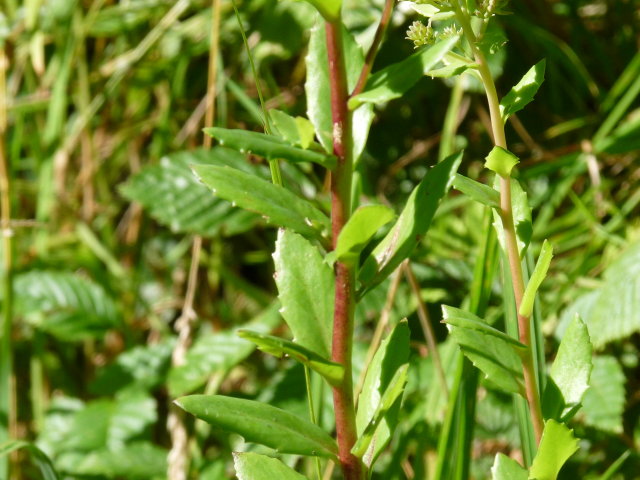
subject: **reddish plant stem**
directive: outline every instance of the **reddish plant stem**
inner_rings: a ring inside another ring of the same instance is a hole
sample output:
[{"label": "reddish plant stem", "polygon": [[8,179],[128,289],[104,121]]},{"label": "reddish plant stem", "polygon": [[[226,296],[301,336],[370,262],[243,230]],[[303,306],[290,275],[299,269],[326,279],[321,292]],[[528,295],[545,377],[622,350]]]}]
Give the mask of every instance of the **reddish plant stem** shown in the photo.
[{"label": "reddish plant stem", "polygon": [[[505,248],[508,259],[514,293],[514,297],[518,319],[519,341],[529,348],[521,355],[527,401],[529,406],[537,444],[540,443],[544,427],[544,420],[541,407],[541,397],[537,385],[531,343],[531,319],[527,316],[520,315],[519,311],[523,296],[525,287],[524,279],[515,230],[511,193],[511,178],[500,176],[500,216],[502,221],[505,238]],[[500,110],[500,104],[494,81],[489,69],[485,56],[477,46],[477,39],[470,22],[469,15],[463,2],[454,2],[455,13],[458,20],[473,52],[484,87],[490,112],[491,126],[495,145],[507,149],[507,145],[503,119]]]},{"label": "reddish plant stem", "polygon": [[[332,351],[332,360],[344,366],[345,375],[342,384],[333,388],[334,405],[339,459],[346,480],[361,480],[363,471],[361,461],[350,452],[357,438],[353,390],[352,369],[352,348],[354,305],[354,286],[355,274],[354,269],[342,262],[337,262],[335,266],[335,294]],[[345,67],[342,48],[341,21],[339,17],[336,21],[326,23],[326,32],[333,129],[333,152],[338,159],[338,164],[331,174],[332,234],[332,246],[335,247],[339,235],[351,212],[351,185],[352,181],[351,134],[350,114],[347,107],[348,95]]]},{"label": "reddish plant stem", "polygon": [[352,97],[357,95],[363,91],[370,73],[372,69],[374,61],[384,36],[390,20],[394,5],[397,0],[386,0],[385,4],[379,24],[375,33],[373,41],[366,56],[365,61],[356,85],[351,95]]}]

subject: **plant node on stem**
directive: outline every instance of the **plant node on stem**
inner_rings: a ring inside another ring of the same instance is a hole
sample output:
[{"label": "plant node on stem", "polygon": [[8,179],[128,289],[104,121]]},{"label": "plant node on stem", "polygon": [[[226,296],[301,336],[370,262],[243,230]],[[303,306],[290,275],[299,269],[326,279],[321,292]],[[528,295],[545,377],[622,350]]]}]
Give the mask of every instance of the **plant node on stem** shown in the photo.
[{"label": "plant node on stem", "polygon": [[[342,262],[337,262],[335,266],[335,294],[332,351],[332,360],[343,365],[345,373],[342,385],[333,388],[334,405],[339,459],[346,480],[358,480],[362,479],[363,469],[360,460],[350,452],[357,438],[352,375],[352,347],[354,304],[354,289],[355,273],[354,268]],[[331,174],[331,202],[332,244],[334,248],[341,230],[350,216],[351,208],[352,161],[351,154],[351,121],[347,103],[349,97],[342,46],[341,21],[338,17],[336,21],[326,23],[326,35],[329,69],[333,131],[333,153],[338,159],[338,164]]]}]

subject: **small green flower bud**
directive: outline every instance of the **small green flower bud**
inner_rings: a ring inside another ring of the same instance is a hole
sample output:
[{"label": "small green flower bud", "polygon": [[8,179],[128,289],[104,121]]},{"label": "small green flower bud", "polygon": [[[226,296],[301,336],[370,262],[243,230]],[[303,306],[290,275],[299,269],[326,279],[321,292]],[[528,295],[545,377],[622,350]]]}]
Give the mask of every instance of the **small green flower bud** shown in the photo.
[{"label": "small green flower bud", "polygon": [[419,21],[414,21],[412,25],[409,28],[406,33],[407,35],[406,39],[412,41],[414,45],[414,48],[418,48],[422,46],[432,44],[435,40],[435,34],[433,30],[430,26],[425,25]]}]

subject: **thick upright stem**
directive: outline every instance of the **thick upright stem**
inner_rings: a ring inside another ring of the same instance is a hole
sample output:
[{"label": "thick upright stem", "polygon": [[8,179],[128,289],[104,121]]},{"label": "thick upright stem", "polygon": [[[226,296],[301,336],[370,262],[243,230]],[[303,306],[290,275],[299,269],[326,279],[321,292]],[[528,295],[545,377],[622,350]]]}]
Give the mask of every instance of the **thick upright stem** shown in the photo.
[{"label": "thick upright stem", "polygon": [[[339,459],[346,480],[361,480],[363,471],[360,460],[350,452],[357,438],[352,377],[352,348],[354,305],[354,287],[355,273],[353,268],[342,262],[337,262],[335,268],[335,295],[332,352],[332,360],[343,365],[345,373],[344,379],[341,385],[333,389]],[[343,56],[340,19],[326,24],[326,34],[331,94],[331,103],[333,127],[333,150],[338,160],[338,164],[331,174],[332,234],[332,243],[334,247],[341,231],[350,215],[351,209],[352,160],[351,155],[351,127],[350,114],[347,107],[348,95],[345,66]]]},{"label": "thick upright stem", "polygon": [[[507,145],[503,119],[500,110],[500,104],[494,81],[483,53],[477,48],[475,36],[467,12],[460,6],[460,2],[456,2],[456,17],[462,26],[464,34],[472,49],[486,94],[489,108],[494,141],[497,146],[507,149]],[[516,308],[519,312],[525,287],[514,222],[511,194],[511,181],[509,177],[500,176],[500,215],[505,236],[505,243],[513,285]],[[537,443],[540,442],[544,425],[539,391],[536,382],[533,355],[531,348],[531,328],[530,317],[518,314],[519,341],[529,347],[527,352],[522,355],[522,361],[526,393]]]}]

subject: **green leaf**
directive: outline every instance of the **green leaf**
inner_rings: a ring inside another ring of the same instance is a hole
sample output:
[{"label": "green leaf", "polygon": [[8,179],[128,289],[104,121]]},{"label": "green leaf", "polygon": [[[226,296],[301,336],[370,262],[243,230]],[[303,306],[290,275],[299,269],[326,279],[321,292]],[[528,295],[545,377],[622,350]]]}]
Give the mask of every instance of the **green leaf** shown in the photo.
[{"label": "green leaf", "polygon": [[266,404],[249,400],[215,395],[193,395],[177,399],[175,403],[189,413],[221,429],[239,434],[248,442],[259,443],[274,449],[280,453],[287,453],[335,458],[337,454],[337,446],[334,440],[324,431],[319,427],[297,416]]},{"label": "green leaf", "polygon": [[337,386],[343,381],[344,375],[344,369],[342,365],[332,362],[312,351],[302,346],[290,341],[277,337],[247,330],[242,329],[237,332],[240,337],[248,340],[256,344],[260,350],[280,358],[287,355],[307,366],[321,375],[333,386]]},{"label": "green leaf", "polygon": [[239,453],[235,452],[233,454],[235,468],[238,480],[304,480],[308,477],[303,476],[281,462],[277,459],[262,455],[250,452]]},{"label": "green leaf", "polygon": [[477,368],[482,371],[487,379],[498,387],[507,392],[520,394],[524,396],[522,365],[516,349],[521,350],[524,346],[504,333],[487,325],[480,319],[471,313],[447,306],[443,306],[443,316],[451,335],[460,347],[462,351]]},{"label": "green leaf", "polygon": [[[315,133],[313,125],[308,119],[301,117],[293,117],[279,110],[273,109],[268,112],[276,129],[283,139],[290,144],[299,146],[305,149],[309,148],[312,144]],[[319,144],[315,144],[320,148]]]},{"label": "green leaf", "polygon": [[561,393],[564,401],[565,407],[570,409],[579,404],[585,392],[588,388],[592,367],[592,348],[587,328],[577,315],[574,320],[564,334],[551,370],[550,375]]},{"label": "green leaf", "polygon": [[545,422],[545,426],[536,457],[534,459],[530,469],[529,478],[537,480],[556,480],[561,468],[565,463],[578,449],[579,440],[573,436],[573,431],[563,424],[552,419]]},{"label": "green leaf", "polygon": [[533,311],[535,297],[538,290],[548,271],[553,254],[553,248],[547,240],[544,240],[539,257],[525,290],[519,310],[520,315],[527,317],[530,317]]},{"label": "green leaf", "polygon": [[[169,372],[167,382],[170,395],[174,397],[191,392],[203,386],[211,376],[217,372],[224,372],[238,364],[248,357],[255,349],[255,344],[237,336],[237,330],[227,330],[219,332],[211,332],[199,335],[187,353],[184,364],[179,366],[173,366]],[[267,333],[273,330],[281,321],[276,301],[266,309],[252,321],[241,326],[262,333]]]},{"label": "green leaf", "polygon": [[358,278],[365,291],[380,283],[398,267],[411,253],[423,235],[427,232],[440,201],[448,191],[453,181],[454,176],[462,158],[462,151],[449,157],[430,169],[417,187],[412,192],[395,224],[364,262]]},{"label": "green leaf", "polygon": [[69,471],[78,476],[87,476],[101,478],[124,478],[133,480],[162,478],[167,473],[167,461],[168,451],[147,441],[136,441],[116,450],[110,449],[99,449],[79,454],[75,452],[66,453],[56,462],[65,465],[65,471]]},{"label": "green leaf", "polygon": [[490,153],[486,157],[485,167],[501,176],[506,178],[510,177],[513,167],[519,163],[519,158],[509,151],[499,146],[494,146]]},{"label": "green leaf", "polygon": [[447,306],[443,306],[444,318],[443,323],[457,327],[477,331],[485,335],[494,337],[510,345],[518,351],[525,350],[527,347],[516,339],[501,331],[487,324],[477,316],[469,312],[453,307]]},{"label": "green leaf", "polygon": [[364,103],[381,104],[400,97],[424,76],[430,72],[458,42],[459,37],[455,36],[440,41],[415,53],[402,61],[389,66],[370,76],[364,91],[349,100],[349,108],[354,109]]},{"label": "green leaf", "polygon": [[497,453],[495,460],[491,470],[493,480],[529,480],[528,471],[520,465],[517,461],[512,459],[501,453]]},{"label": "green leaf", "polygon": [[593,368],[588,389],[585,393],[582,401],[585,424],[603,431],[619,434],[623,432],[623,416],[626,396],[625,389],[625,375],[616,358],[611,356],[595,356],[593,360]]},{"label": "green leaf", "polygon": [[[351,451],[356,456],[363,459],[366,465],[370,468],[376,456],[375,450],[376,445],[372,444],[375,437],[377,442],[381,439],[387,444],[396,422],[395,418],[391,422],[387,415],[397,404],[396,411],[400,404],[399,400],[403,394],[407,379],[408,364],[403,364],[395,373],[383,395],[370,421],[356,442]],[[398,413],[394,412],[394,418]]]},{"label": "green leaf", "polygon": [[115,394],[118,390],[129,387],[133,387],[147,391],[157,387],[164,382],[171,360],[171,355],[176,341],[171,338],[158,343],[136,346],[119,354],[112,363],[100,368],[96,373],[96,378],[89,384],[89,392],[103,396]]},{"label": "green leaf", "polygon": [[88,279],[68,272],[40,271],[35,270],[15,276],[14,288],[16,293],[16,312],[26,317],[33,326],[46,332],[63,341],[77,341],[90,338],[101,337],[109,329],[120,325],[121,319],[114,301],[101,286]]},{"label": "green leaf", "polygon": [[12,440],[0,445],[0,458],[11,453],[12,452],[21,449],[27,450],[30,454],[34,462],[38,467],[44,480],[57,480],[60,478],[56,472],[54,467],[51,461],[47,455],[35,445],[32,443],[20,440]]},{"label": "green leaf", "polygon": [[362,251],[381,226],[385,225],[394,218],[394,213],[392,209],[383,205],[370,205],[360,207],[353,213],[343,228],[338,237],[336,248],[330,254],[332,262],[337,260],[341,260],[351,264],[356,264]]},{"label": "green leaf", "polygon": [[303,0],[314,6],[322,16],[327,22],[334,22],[340,18],[340,13],[342,4],[342,0]]},{"label": "green leaf", "polygon": [[211,151],[199,150],[180,152],[162,158],[159,164],[145,167],[118,188],[127,199],[140,203],[156,221],[177,233],[193,233],[208,237],[223,234],[231,235],[247,231],[257,220],[257,216],[241,210],[234,210],[229,203],[212,196],[210,189],[198,181],[191,170],[191,165],[199,164],[220,166],[227,165],[244,170],[248,173],[255,173],[259,171],[247,162],[245,156],[233,150],[220,147],[215,147]]},{"label": "green leaf", "polygon": [[320,250],[302,237],[286,229],[279,231],[274,254],[275,271],[274,275],[279,294],[279,299],[282,306],[280,312],[292,332],[296,342],[324,358],[330,358],[333,326],[334,280],[332,269],[324,262]]},{"label": "green leaf", "polygon": [[500,103],[500,109],[502,118],[504,123],[513,114],[519,111],[532,101],[534,97],[544,80],[546,61],[543,59],[529,70],[523,77],[518,84],[509,91],[502,99]]},{"label": "green leaf", "polygon": [[500,204],[499,192],[490,187],[460,174],[456,173],[453,182],[453,187],[481,204],[494,208],[499,208]]},{"label": "green leaf", "polygon": [[329,231],[330,225],[329,218],[310,203],[284,188],[273,184],[260,178],[232,168],[206,165],[195,165],[193,170],[203,183],[210,188],[217,197],[225,199],[242,208],[261,214],[269,224],[290,228],[303,235],[313,238],[322,238],[322,232]]},{"label": "green leaf", "polygon": [[332,169],[336,166],[337,162],[336,158],[330,155],[300,148],[293,146],[285,141],[271,135],[238,129],[228,129],[216,127],[205,128],[204,132],[219,141],[220,145],[235,149],[243,153],[253,153],[269,159],[284,159],[293,162],[312,162],[324,166],[325,168]]},{"label": "green leaf", "polygon": [[[333,151],[333,125],[330,101],[331,93],[329,84],[328,61],[326,42],[326,32],[324,22],[318,22],[311,31],[308,54],[306,58],[307,74],[305,89],[307,100],[307,115],[313,124],[318,140],[328,153]],[[342,34],[343,48],[348,87],[351,92],[357,83],[364,63],[364,56],[360,47],[351,34],[343,27]],[[364,149],[374,114],[372,105],[364,105],[354,111],[351,123],[353,131],[352,154],[354,162],[358,160]]]},{"label": "green leaf", "polygon": [[640,331],[640,241],[628,247],[626,251],[605,270],[602,286],[577,298],[562,314],[560,325],[568,325],[577,312],[588,328],[592,343],[595,349],[601,349],[609,342],[625,338],[634,333]]},{"label": "green leaf", "polygon": [[[376,418],[376,412],[381,414],[379,418],[369,429],[373,428],[375,433],[369,431],[364,442],[369,444],[364,453],[362,460],[367,466],[371,466],[390,440],[396,425],[397,417],[400,404],[392,402],[393,406],[383,407],[383,398],[385,393],[392,385],[397,371],[407,362],[409,354],[409,340],[410,334],[407,321],[403,321],[398,324],[387,338],[382,341],[368,368],[358,402],[358,407],[356,417],[356,424],[359,437],[363,436],[367,428]],[[404,387],[405,378],[395,378],[396,388],[400,381]],[[395,389],[391,388],[391,396],[395,395]]]}]

